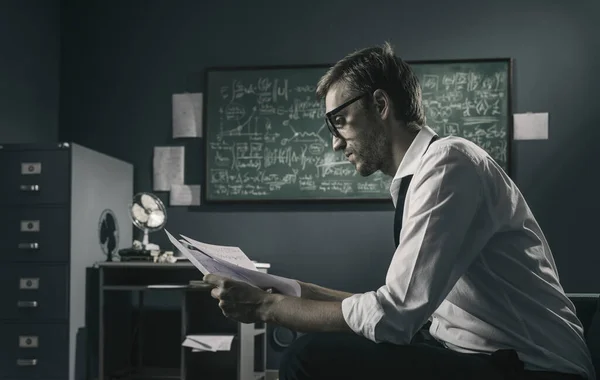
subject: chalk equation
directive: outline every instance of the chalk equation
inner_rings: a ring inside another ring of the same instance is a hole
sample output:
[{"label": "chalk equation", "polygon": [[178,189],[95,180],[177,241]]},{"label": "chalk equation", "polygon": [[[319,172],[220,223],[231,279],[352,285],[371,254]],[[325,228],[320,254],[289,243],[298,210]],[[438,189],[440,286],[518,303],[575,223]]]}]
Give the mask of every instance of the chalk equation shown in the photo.
[{"label": "chalk equation", "polygon": [[441,136],[453,135],[463,137],[477,144],[484,149],[506,170],[508,165],[508,129],[507,125],[508,105],[508,77],[506,71],[501,70],[484,73],[473,69],[441,74],[427,73],[425,68],[416,67],[422,88],[422,97],[427,119],[427,124]]},{"label": "chalk equation", "polygon": [[[366,198],[389,199],[391,179],[379,172],[369,177],[361,177],[341,152],[333,152],[332,139],[324,120],[325,110],[324,102],[316,100],[315,85],[325,70],[315,69],[310,74],[247,72],[221,73],[209,81],[206,154],[207,164],[207,197],[214,199],[325,199]],[[455,135],[469,139],[488,151],[501,166],[507,166],[507,100],[506,73],[500,70],[485,74],[474,69],[440,74],[430,70],[419,71],[417,67],[428,125],[442,136]]]}]

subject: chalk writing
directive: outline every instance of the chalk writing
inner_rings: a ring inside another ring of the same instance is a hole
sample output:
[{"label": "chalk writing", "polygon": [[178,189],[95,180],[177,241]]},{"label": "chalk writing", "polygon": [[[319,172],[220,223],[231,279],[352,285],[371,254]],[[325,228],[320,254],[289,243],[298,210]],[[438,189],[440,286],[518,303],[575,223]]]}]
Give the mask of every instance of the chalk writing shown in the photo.
[{"label": "chalk writing", "polygon": [[483,70],[481,65],[473,64],[467,64],[459,65],[454,72],[449,71],[440,73],[439,69],[433,65],[416,65],[412,66],[419,76],[422,87],[422,97],[427,119],[427,124],[443,137],[451,135],[462,137],[474,142],[484,149],[506,170],[508,165],[508,71],[503,63],[491,63]]}]

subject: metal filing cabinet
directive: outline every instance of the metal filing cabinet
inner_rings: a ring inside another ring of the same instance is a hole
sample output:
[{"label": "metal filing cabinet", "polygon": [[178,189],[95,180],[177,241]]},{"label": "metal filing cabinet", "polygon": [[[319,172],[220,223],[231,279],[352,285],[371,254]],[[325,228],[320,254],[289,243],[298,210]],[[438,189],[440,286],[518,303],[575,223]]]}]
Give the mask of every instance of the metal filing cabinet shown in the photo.
[{"label": "metal filing cabinet", "polygon": [[29,144],[0,145],[0,239],[0,380],[15,379],[76,380],[76,357],[86,357],[79,350],[85,350],[85,344],[77,344],[77,332],[85,328],[85,310],[86,268],[105,259],[108,252],[131,246],[132,228],[128,213],[128,206],[133,195],[133,165],[76,144],[61,143],[49,145]]}]

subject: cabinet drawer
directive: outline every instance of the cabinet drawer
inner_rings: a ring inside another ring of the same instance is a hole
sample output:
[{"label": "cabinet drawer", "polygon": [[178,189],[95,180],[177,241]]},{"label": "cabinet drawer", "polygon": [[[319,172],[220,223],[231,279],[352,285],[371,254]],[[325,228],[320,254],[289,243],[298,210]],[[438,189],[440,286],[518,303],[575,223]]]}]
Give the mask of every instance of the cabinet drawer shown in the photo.
[{"label": "cabinet drawer", "polygon": [[0,150],[0,177],[3,183],[0,187],[0,204],[8,205],[41,204],[61,204],[68,203],[70,198],[70,174],[69,151],[65,150],[18,151]]},{"label": "cabinet drawer", "polygon": [[69,340],[67,324],[0,324],[0,379],[31,379],[68,378],[68,358],[69,352],[68,348]]},{"label": "cabinet drawer", "polygon": [[7,319],[25,321],[66,320],[68,316],[68,283],[69,269],[68,265],[6,264],[0,267],[0,285],[3,289],[0,293],[0,319]]},{"label": "cabinet drawer", "polygon": [[70,212],[68,207],[48,207],[4,208],[0,209],[3,216],[0,220],[0,230],[3,236],[3,248],[0,252],[0,261],[22,261],[26,262],[37,261],[67,261],[69,257]]}]

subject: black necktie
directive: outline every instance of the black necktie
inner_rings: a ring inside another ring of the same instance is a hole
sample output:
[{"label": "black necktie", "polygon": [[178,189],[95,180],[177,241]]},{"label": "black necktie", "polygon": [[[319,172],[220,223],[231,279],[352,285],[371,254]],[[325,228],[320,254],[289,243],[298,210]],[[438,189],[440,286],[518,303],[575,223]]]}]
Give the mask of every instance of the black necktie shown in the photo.
[{"label": "black necktie", "polygon": [[[401,179],[401,183],[399,189],[398,195],[398,199],[396,205],[394,220],[394,238],[396,249],[399,244],[399,237],[402,226],[403,215],[404,205],[405,200],[407,191],[413,176],[411,175],[407,175]],[[430,141],[428,147],[435,141],[440,138],[435,134]]]},{"label": "black necktie", "polygon": [[408,187],[412,178],[412,174],[402,178],[401,183],[399,188],[398,197],[396,204],[395,214],[394,221],[394,234],[395,246],[398,247],[399,243],[399,237],[402,226],[403,212],[405,199]]}]

